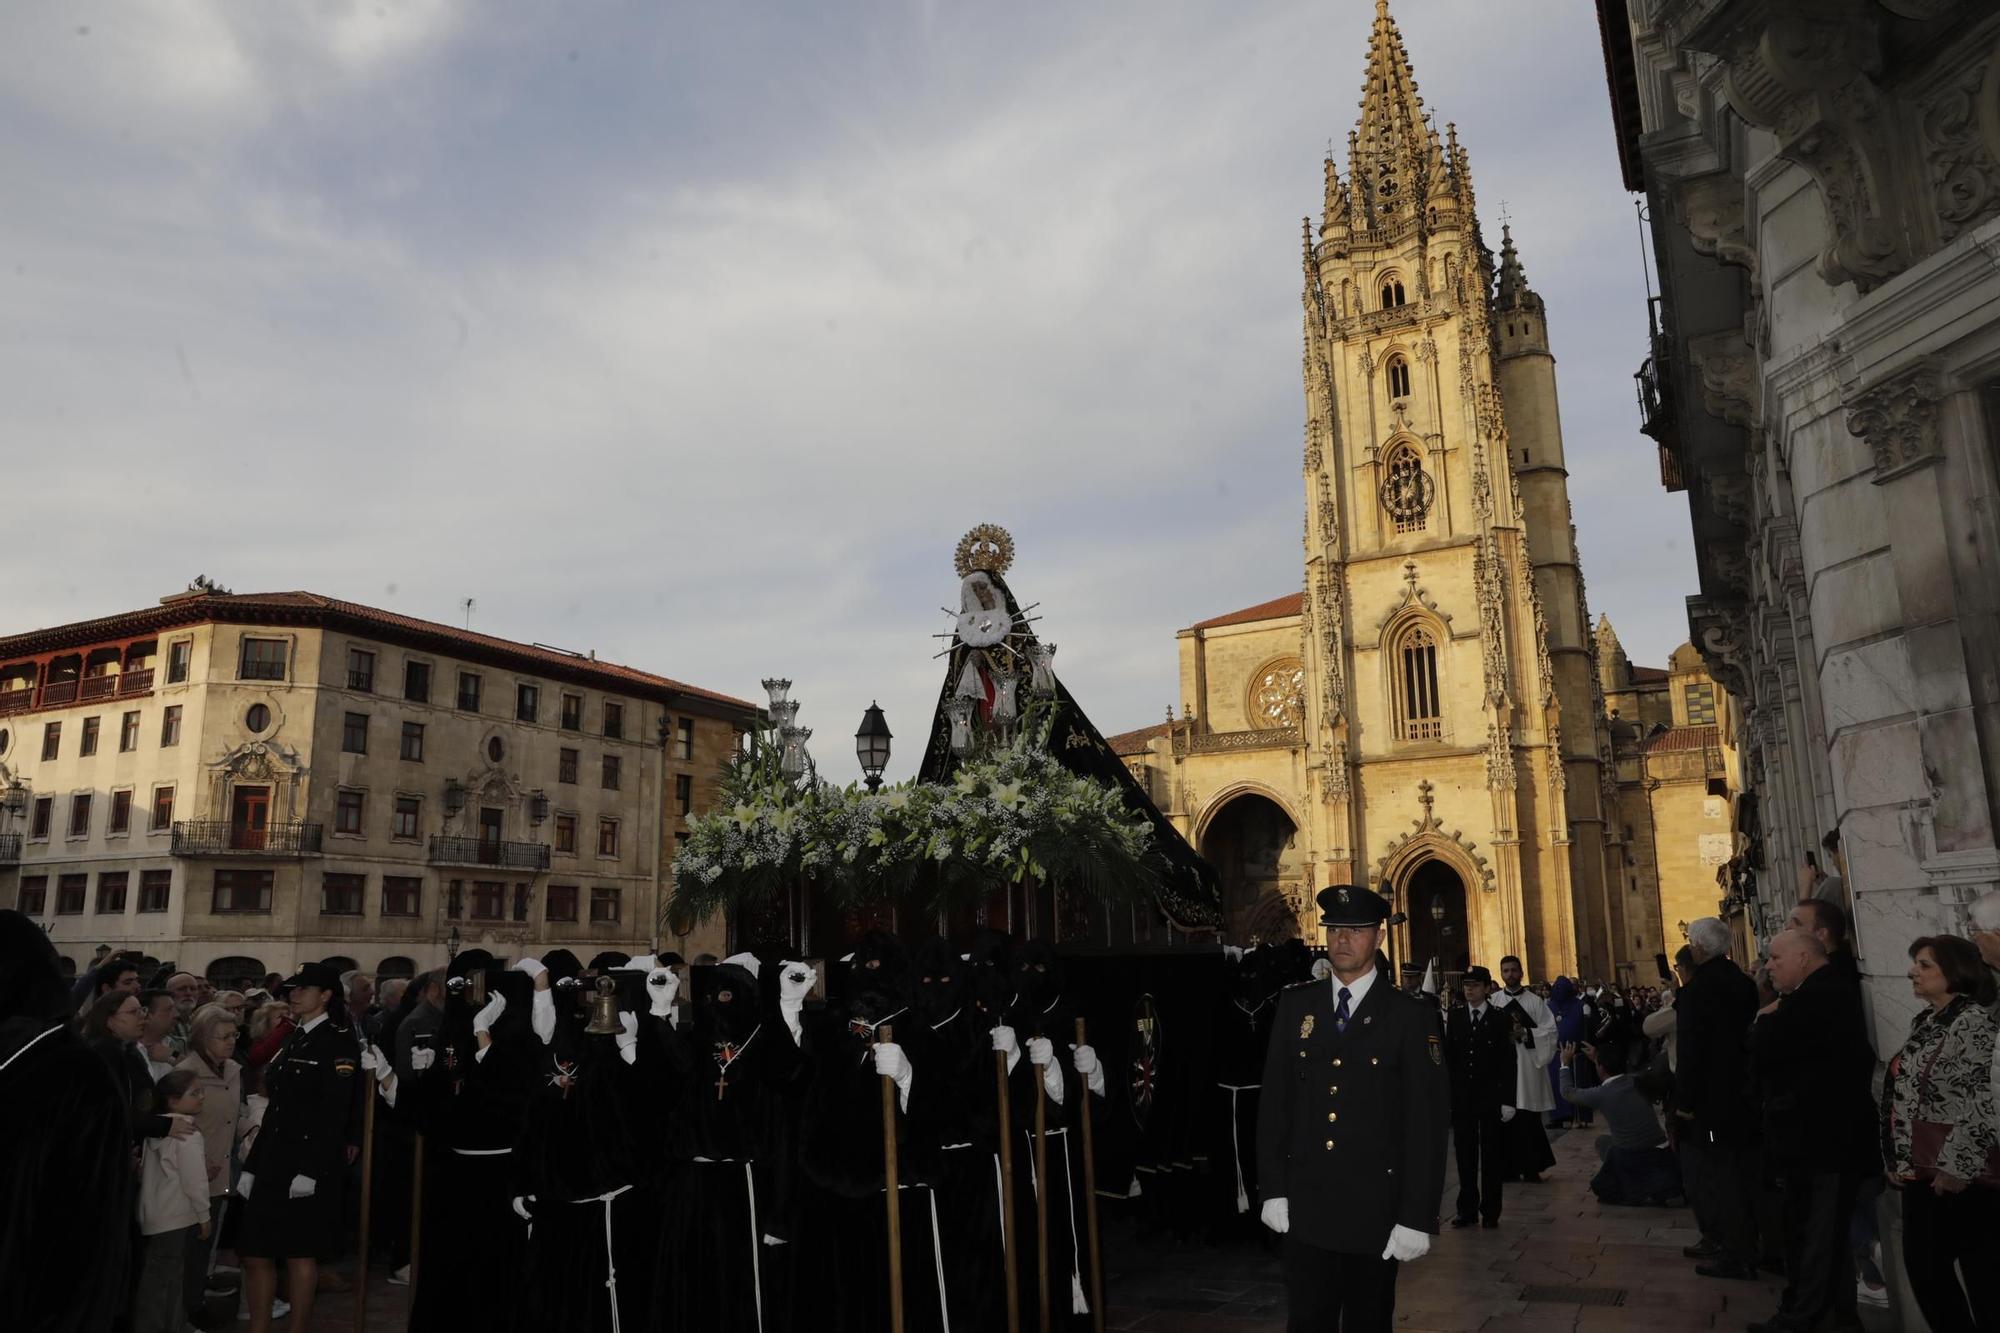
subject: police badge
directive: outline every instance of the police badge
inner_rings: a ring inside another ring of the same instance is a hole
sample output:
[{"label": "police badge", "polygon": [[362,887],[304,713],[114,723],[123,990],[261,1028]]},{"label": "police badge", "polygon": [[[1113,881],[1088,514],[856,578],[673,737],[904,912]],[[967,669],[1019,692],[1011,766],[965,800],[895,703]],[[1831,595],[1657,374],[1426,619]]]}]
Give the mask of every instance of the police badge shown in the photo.
[{"label": "police badge", "polygon": [[1313,1033],[1315,1016],[1309,1013],[1304,1016],[1298,1036],[1300,1040],[1308,1039]]},{"label": "police badge", "polygon": [[1429,1055],[1434,1065],[1441,1065],[1443,1061],[1440,1036],[1430,1035],[1427,1039]]}]

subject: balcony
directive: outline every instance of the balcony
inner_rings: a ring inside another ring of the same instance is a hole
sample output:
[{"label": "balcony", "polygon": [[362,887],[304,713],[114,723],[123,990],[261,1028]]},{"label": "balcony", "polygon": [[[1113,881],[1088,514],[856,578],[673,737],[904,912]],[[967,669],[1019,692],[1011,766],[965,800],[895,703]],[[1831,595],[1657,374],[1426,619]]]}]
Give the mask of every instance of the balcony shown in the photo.
[{"label": "balcony", "polygon": [[171,855],[192,857],[225,856],[301,857],[322,855],[323,825],[315,822],[272,823],[260,829],[222,821],[186,821],[174,823],[172,831]]},{"label": "balcony", "polygon": [[21,857],[23,839],[21,834],[0,834],[0,866],[18,864]]},{"label": "balcony", "polygon": [[93,676],[50,681],[38,687],[0,691],[0,716],[37,711],[111,699],[130,699],[152,694],[155,673],[151,667]]},{"label": "balcony", "polygon": [[1680,436],[1673,405],[1672,348],[1659,319],[1660,298],[1656,297],[1649,303],[1649,332],[1651,353],[1634,376],[1641,419],[1641,433],[1654,441],[1658,449],[1662,487],[1670,492],[1685,490],[1685,481],[1681,458]]},{"label": "balcony", "polygon": [[547,843],[507,841],[434,835],[429,838],[427,861],[434,865],[482,866],[517,870],[544,871],[550,867],[550,849]]}]

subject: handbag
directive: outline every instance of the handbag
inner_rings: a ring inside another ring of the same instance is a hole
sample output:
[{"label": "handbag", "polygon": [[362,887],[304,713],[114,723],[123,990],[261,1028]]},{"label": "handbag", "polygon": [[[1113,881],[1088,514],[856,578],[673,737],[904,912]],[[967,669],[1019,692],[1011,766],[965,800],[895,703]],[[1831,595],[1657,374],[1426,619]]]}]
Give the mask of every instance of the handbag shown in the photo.
[{"label": "handbag", "polygon": [[[1926,1183],[1937,1175],[1936,1162],[1953,1127],[1950,1123],[1913,1117],[1910,1122],[1912,1165],[1918,1178]],[[1967,1184],[1973,1186],[2000,1190],[2000,1142],[1989,1148],[1984,1169]],[[1931,1070],[1942,1049],[1941,1041],[1918,1074],[1918,1106],[1922,1105]]]}]

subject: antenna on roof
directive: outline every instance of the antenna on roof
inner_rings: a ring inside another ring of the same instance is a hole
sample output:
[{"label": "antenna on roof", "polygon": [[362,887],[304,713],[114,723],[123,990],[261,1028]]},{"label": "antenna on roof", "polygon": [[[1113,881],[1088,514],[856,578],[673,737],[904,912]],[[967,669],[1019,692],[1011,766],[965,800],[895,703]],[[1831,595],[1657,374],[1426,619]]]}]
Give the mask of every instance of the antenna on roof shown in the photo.
[{"label": "antenna on roof", "polygon": [[465,628],[469,630],[471,617],[476,606],[476,600],[470,596],[462,600],[462,607],[465,617]]}]

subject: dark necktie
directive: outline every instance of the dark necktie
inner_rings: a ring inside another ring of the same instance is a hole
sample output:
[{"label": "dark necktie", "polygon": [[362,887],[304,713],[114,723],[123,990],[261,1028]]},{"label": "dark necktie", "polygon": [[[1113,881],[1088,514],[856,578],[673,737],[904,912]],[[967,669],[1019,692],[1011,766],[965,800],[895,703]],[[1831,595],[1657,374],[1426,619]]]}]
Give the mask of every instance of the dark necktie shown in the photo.
[{"label": "dark necktie", "polygon": [[1335,1017],[1336,1030],[1343,1033],[1350,1019],[1350,989],[1343,987],[1338,991],[1338,1004]]}]

